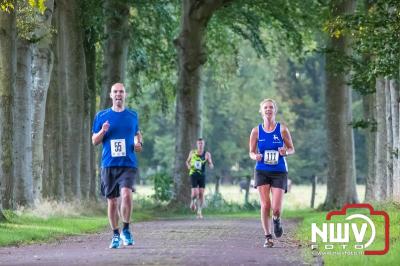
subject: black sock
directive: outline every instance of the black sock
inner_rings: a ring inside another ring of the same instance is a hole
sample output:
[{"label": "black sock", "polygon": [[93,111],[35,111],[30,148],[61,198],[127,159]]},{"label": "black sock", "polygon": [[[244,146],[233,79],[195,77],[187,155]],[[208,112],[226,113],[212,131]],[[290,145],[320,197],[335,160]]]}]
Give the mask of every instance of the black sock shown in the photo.
[{"label": "black sock", "polygon": [[129,223],[127,223],[123,222],[123,230],[129,230]]},{"label": "black sock", "polygon": [[119,235],[119,229],[117,228],[113,230],[114,235]]},{"label": "black sock", "polygon": [[269,235],[265,235],[265,238],[272,238],[272,234],[267,234]]}]

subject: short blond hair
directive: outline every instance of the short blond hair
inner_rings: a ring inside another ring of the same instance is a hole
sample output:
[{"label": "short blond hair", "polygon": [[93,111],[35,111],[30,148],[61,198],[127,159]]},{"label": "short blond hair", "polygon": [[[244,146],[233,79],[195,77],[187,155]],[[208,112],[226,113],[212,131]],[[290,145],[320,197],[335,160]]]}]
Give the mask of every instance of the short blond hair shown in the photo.
[{"label": "short blond hair", "polygon": [[262,113],[262,107],[266,102],[270,102],[274,105],[275,113],[276,114],[278,110],[278,105],[277,107],[276,101],[270,98],[265,98],[267,99],[262,100],[259,105],[259,112]]}]

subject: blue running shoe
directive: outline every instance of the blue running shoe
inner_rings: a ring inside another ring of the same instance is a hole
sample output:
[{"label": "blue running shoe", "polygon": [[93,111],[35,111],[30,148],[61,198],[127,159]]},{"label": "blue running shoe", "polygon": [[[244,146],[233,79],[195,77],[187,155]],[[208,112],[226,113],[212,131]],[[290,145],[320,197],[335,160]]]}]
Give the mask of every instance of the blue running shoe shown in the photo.
[{"label": "blue running shoe", "polygon": [[115,249],[120,248],[121,244],[121,239],[119,235],[114,235],[113,237],[110,245],[109,248]]},{"label": "blue running shoe", "polygon": [[129,230],[130,229],[123,229],[121,234],[120,236],[124,245],[127,246],[135,245],[133,244],[135,243],[133,237],[133,236]]}]

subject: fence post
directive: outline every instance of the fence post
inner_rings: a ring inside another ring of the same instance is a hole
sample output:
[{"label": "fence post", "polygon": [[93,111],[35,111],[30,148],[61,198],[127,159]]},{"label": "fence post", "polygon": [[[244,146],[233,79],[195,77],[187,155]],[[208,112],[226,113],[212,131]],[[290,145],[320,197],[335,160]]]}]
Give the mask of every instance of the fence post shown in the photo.
[{"label": "fence post", "polygon": [[221,176],[217,175],[216,175],[215,179],[216,177],[215,192],[217,194],[219,194],[219,189],[220,181],[220,177]]},{"label": "fence post", "polygon": [[311,178],[312,186],[311,203],[311,208],[314,208],[315,196],[316,192],[316,188],[318,177],[315,175],[314,174]]},{"label": "fence post", "polygon": [[249,202],[249,191],[251,178],[250,175],[247,175],[246,178],[246,182],[245,197],[245,204],[246,206]]}]

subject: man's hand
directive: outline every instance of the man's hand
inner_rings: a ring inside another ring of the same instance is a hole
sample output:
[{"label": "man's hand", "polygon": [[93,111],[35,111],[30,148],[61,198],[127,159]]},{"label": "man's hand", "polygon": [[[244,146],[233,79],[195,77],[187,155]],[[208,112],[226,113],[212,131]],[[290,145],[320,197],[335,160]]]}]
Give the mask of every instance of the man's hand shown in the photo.
[{"label": "man's hand", "polygon": [[110,125],[108,121],[108,120],[105,122],[104,122],[100,130],[96,133],[92,135],[92,143],[95,145],[97,145],[102,142],[104,136],[109,129]]},{"label": "man's hand", "polygon": [[109,129],[110,125],[108,121],[107,119],[107,121],[103,123],[101,131],[102,130],[105,134]]},{"label": "man's hand", "polygon": [[142,150],[142,143],[140,142],[136,142],[134,145],[134,151],[137,152],[141,152]]}]

